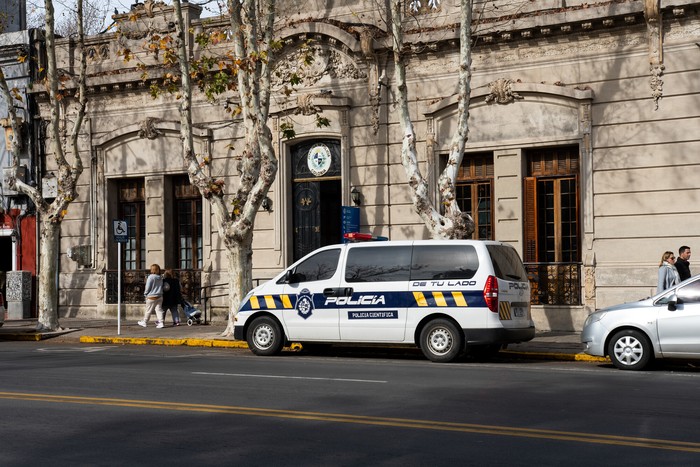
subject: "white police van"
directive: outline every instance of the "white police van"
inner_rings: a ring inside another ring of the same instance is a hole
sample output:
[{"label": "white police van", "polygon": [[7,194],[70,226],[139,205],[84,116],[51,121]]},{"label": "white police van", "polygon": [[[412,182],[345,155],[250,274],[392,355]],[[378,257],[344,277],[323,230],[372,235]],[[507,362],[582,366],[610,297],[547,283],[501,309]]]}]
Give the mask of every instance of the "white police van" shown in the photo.
[{"label": "white police van", "polygon": [[526,341],[534,338],[535,330],[530,311],[530,286],[520,257],[509,244],[493,241],[455,240],[425,240],[421,241],[388,241],[369,243],[353,243],[327,246],[310,253],[273,279],[253,289],[243,300],[234,329],[234,338],[247,341],[252,352],[258,355],[275,355],[289,342],[318,343],[417,344],[429,360],[448,363],[467,351],[494,353],[504,344]]}]

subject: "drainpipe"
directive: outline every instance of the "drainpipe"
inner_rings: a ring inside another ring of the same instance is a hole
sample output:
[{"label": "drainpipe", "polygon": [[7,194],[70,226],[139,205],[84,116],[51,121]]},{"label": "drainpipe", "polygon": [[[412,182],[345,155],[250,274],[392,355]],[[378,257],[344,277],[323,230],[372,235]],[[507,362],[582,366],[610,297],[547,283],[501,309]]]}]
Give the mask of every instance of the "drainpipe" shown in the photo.
[{"label": "drainpipe", "polygon": [[94,226],[96,225],[96,205],[95,207],[97,180],[97,173],[96,164],[97,156],[96,151],[92,144],[92,138],[93,134],[92,129],[92,121],[89,117],[86,122],[86,126],[88,134],[88,139],[90,146],[90,154],[91,158],[90,165],[90,177],[89,206],[90,214],[89,218],[90,246],[90,255],[91,263],[93,270],[96,266],[96,235]]}]

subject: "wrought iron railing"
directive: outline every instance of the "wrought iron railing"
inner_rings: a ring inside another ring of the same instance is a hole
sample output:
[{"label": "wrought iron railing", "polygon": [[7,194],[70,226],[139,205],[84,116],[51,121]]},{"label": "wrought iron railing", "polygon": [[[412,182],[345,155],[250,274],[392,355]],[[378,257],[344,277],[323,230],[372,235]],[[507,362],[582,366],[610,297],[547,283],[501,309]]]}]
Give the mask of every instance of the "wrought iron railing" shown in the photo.
[{"label": "wrought iron railing", "polygon": [[581,305],[581,263],[524,263],[531,286],[531,297],[530,301],[532,305]]},{"label": "wrought iron railing", "polygon": [[[147,270],[127,270],[122,272],[122,303],[143,303],[145,298],[143,294],[146,280],[149,273]],[[175,276],[180,281],[183,298],[192,304],[200,304],[201,278],[201,270],[173,270]],[[106,303],[111,304],[116,304],[118,299],[118,272],[110,270],[106,272]]]}]

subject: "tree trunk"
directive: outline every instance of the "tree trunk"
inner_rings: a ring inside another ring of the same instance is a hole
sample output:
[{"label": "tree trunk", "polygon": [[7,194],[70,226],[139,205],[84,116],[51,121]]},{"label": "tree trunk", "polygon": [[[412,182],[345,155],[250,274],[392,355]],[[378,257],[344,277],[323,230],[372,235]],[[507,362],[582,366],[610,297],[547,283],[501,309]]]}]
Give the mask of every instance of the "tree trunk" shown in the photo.
[{"label": "tree trunk", "polygon": [[228,324],[222,336],[233,336],[235,322],[242,299],[252,288],[252,228],[241,239],[240,237],[235,241],[227,242],[227,249],[226,253],[228,261],[229,285],[229,303],[230,307],[228,315]]},{"label": "tree trunk", "polygon": [[403,139],[401,158],[414,207],[417,213],[423,221],[432,238],[437,239],[469,238],[474,230],[474,222],[469,214],[460,211],[455,194],[455,178],[461,164],[468,131],[468,116],[471,70],[471,58],[470,37],[472,0],[461,0],[460,48],[459,109],[459,124],[452,141],[447,165],[440,177],[438,187],[439,197],[437,206],[432,200],[432,189],[428,180],[421,173],[416,145],[416,136],[410,113],[406,75],[406,51],[404,46],[403,13],[404,3],[400,0],[391,0],[390,5],[393,54],[395,68],[394,75],[399,122],[403,131]]},{"label": "tree trunk", "polygon": [[40,241],[40,259],[41,257],[40,269],[38,277],[39,281],[39,295],[38,300],[39,316],[37,326],[37,330],[44,330],[55,331],[60,329],[58,318],[57,301],[57,285],[58,269],[57,260],[59,251],[60,223],[49,222],[42,222],[39,243]]}]

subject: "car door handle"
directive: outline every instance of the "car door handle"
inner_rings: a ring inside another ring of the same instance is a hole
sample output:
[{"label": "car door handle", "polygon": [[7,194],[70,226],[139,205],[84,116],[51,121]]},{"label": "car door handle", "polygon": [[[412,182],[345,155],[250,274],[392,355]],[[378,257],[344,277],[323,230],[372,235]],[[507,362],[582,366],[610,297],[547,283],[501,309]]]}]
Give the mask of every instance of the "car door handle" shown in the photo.
[{"label": "car door handle", "polygon": [[333,297],[352,296],[353,292],[353,288],[347,287],[342,287],[338,288],[327,288],[323,290],[323,295],[326,297]]}]

